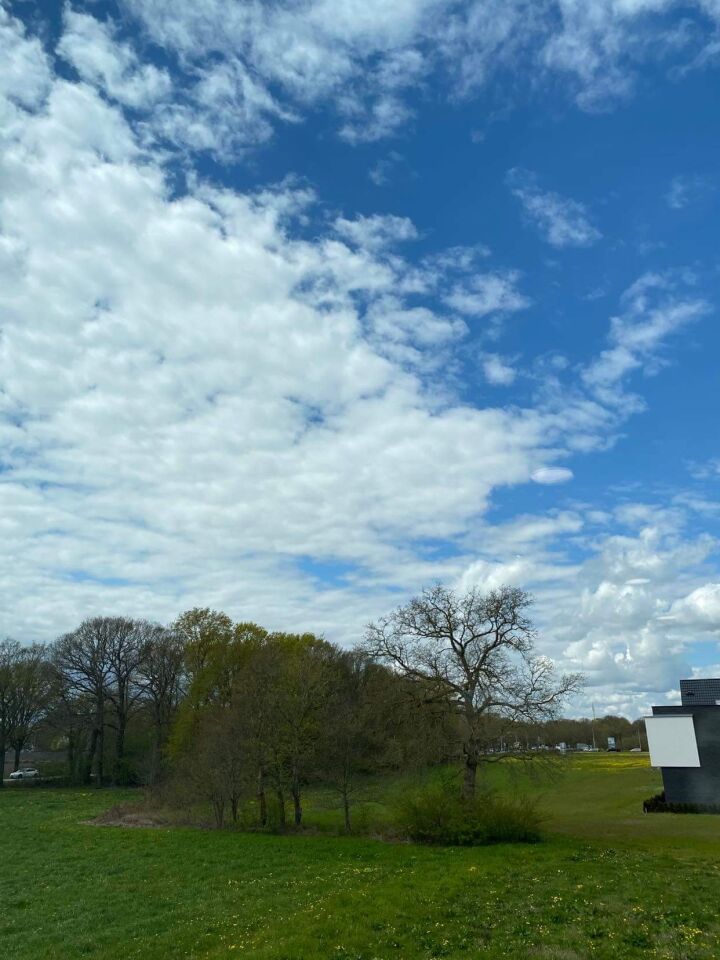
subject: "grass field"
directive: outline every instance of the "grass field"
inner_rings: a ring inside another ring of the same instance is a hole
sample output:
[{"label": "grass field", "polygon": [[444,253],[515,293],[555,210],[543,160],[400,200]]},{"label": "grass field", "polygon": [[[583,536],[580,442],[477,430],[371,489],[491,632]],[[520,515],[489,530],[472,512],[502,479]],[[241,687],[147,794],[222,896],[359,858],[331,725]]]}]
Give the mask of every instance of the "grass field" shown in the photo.
[{"label": "grass field", "polygon": [[[720,954],[720,817],[640,813],[642,799],[658,789],[658,776],[642,755],[578,756],[560,779],[535,786],[549,815],[544,843],[467,849],[431,848],[328,835],[278,836],[179,828],[129,829],[91,825],[85,822],[130,793],[53,789],[6,789],[0,796],[0,955],[4,960],[239,957],[280,960],[468,957],[558,960],[656,957],[671,960],[715,960]],[[327,809],[327,799],[318,794],[307,818],[327,830],[336,814]],[[383,806],[377,793],[360,814],[366,821]],[[496,774],[510,790],[531,789],[504,773]]]}]

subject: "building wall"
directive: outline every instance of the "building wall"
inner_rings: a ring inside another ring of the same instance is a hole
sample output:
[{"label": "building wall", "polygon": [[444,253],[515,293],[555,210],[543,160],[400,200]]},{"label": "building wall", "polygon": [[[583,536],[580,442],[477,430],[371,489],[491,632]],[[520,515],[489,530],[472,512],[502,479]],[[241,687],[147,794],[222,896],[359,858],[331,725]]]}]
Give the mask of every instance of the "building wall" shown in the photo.
[{"label": "building wall", "polygon": [[680,680],[681,702],[683,706],[716,705],[720,703],[720,679],[716,678]]},{"label": "building wall", "polygon": [[693,705],[687,704],[680,707],[674,706],[652,707],[653,715],[692,714],[694,722],[698,751],[701,766],[697,768],[661,768],[666,799],[670,803],[688,803],[706,805],[720,805],[720,707],[715,705]]}]

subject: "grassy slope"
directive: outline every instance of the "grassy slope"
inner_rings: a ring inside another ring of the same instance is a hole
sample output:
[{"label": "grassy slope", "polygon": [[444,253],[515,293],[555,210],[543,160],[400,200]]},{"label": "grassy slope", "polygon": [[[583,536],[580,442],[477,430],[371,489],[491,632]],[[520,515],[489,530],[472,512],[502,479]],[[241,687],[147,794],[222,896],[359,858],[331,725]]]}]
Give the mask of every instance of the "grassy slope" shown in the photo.
[{"label": "grassy slope", "polygon": [[[720,957],[720,817],[640,814],[640,800],[657,789],[657,777],[642,756],[580,757],[561,780],[539,786],[546,807],[554,811],[546,843],[534,846],[502,846],[480,849],[434,849],[328,836],[280,837],[174,828],[169,830],[104,828],[82,823],[123,796],[116,793],[33,789],[6,790],[0,799],[0,955],[6,960],[97,958],[251,957],[265,960],[469,957],[546,958],[665,958],[699,960]],[[518,790],[523,785],[499,770],[494,776]],[[309,818],[327,822],[329,814],[318,808]]]}]

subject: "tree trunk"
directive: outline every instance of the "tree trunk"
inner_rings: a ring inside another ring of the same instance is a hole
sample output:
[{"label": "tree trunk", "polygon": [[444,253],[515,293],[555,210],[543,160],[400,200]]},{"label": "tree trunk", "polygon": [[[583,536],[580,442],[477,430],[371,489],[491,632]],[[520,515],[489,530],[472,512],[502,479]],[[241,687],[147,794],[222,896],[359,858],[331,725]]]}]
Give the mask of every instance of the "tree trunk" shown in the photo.
[{"label": "tree trunk", "polygon": [[215,817],[216,825],[218,829],[222,829],[224,822],[224,817],[225,801],[221,798],[217,798],[212,800]]},{"label": "tree trunk", "polygon": [[474,756],[466,755],[463,788],[463,797],[468,800],[472,800],[475,796],[477,768],[478,764],[477,760]]},{"label": "tree trunk", "polygon": [[67,758],[68,778],[71,783],[75,783],[77,773],[76,769],[75,750],[75,743],[73,734],[71,732],[68,736],[67,749]]},{"label": "tree trunk", "polygon": [[21,748],[18,744],[14,748],[14,762],[13,771],[17,771],[20,767],[21,755]]},{"label": "tree trunk", "polygon": [[94,733],[96,736],[96,781],[96,785],[99,789],[103,786],[104,774],[104,723],[101,722],[99,726]]},{"label": "tree trunk", "polygon": [[280,788],[276,788],[276,795],[278,803],[278,815],[279,827],[284,830],[286,826],[286,819],[285,800],[283,790]]},{"label": "tree trunk", "polygon": [[125,715],[118,712],[117,723],[117,732],[115,758],[113,773],[113,780],[114,784],[124,784],[126,779],[124,767],[125,747],[125,737],[127,721]]},{"label": "tree trunk", "polygon": [[4,787],[5,765],[6,749],[3,744],[0,748],[0,789]]},{"label": "tree trunk", "polygon": [[154,735],[150,774],[149,778],[151,786],[156,784],[160,777],[162,752],[163,746],[163,725],[162,720],[156,717],[154,727]]},{"label": "tree trunk", "polygon": [[261,768],[258,774],[256,795],[258,800],[259,808],[259,817],[260,825],[264,828],[267,824],[267,803],[264,785],[263,772]]},{"label": "tree trunk", "polygon": [[91,740],[84,767],[83,776],[83,782],[89,784],[91,781],[91,775],[97,749],[97,747],[99,732],[97,728],[93,728],[91,736]]},{"label": "tree trunk", "polygon": [[300,826],[302,822],[302,811],[300,787],[299,779],[296,774],[293,776],[292,791],[294,810],[294,820],[295,826]]},{"label": "tree trunk", "polygon": [[345,789],[342,796],[343,804],[344,822],[345,832],[349,834],[351,830],[350,805],[349,792]]},{"label": "tree trunk", "polygon": [[238,819],[238,813],[240,797],[234,793],[231,798],[231,810],[233,823],[237,823]]}]

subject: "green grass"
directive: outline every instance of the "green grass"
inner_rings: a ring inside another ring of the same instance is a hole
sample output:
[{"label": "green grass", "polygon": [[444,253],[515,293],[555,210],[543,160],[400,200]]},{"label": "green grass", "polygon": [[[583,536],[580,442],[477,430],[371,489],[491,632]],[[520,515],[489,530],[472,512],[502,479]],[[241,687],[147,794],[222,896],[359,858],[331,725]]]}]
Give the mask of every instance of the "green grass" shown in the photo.
[{"label": "green grass", "polygon": [[[658,789],[658,778],[645,757],[601,755],[577,758],[560,779],[535,785],[507,770],[492,771],[498,785],[514,790],[538,790],[549,814],[545,843],[468,849],[433,848],[327,835],[278,836],[190,829],[125,829],[85,823],[108,806],[134,796],[130,792],[8,788],[0,796],[0,956],[5,960],[104,958],[252,957],[258,960],[360,960],[456,957],[570,960],[660,957],[669,960],[715,960],[720,954],[720,817],[640,813],[641,800]],[[310,823],[329,830],[336,821],[327,796],[318,792],[307,810]],[[383,815],[382,791],[378,785],[362,816],[368,822]]]}]

